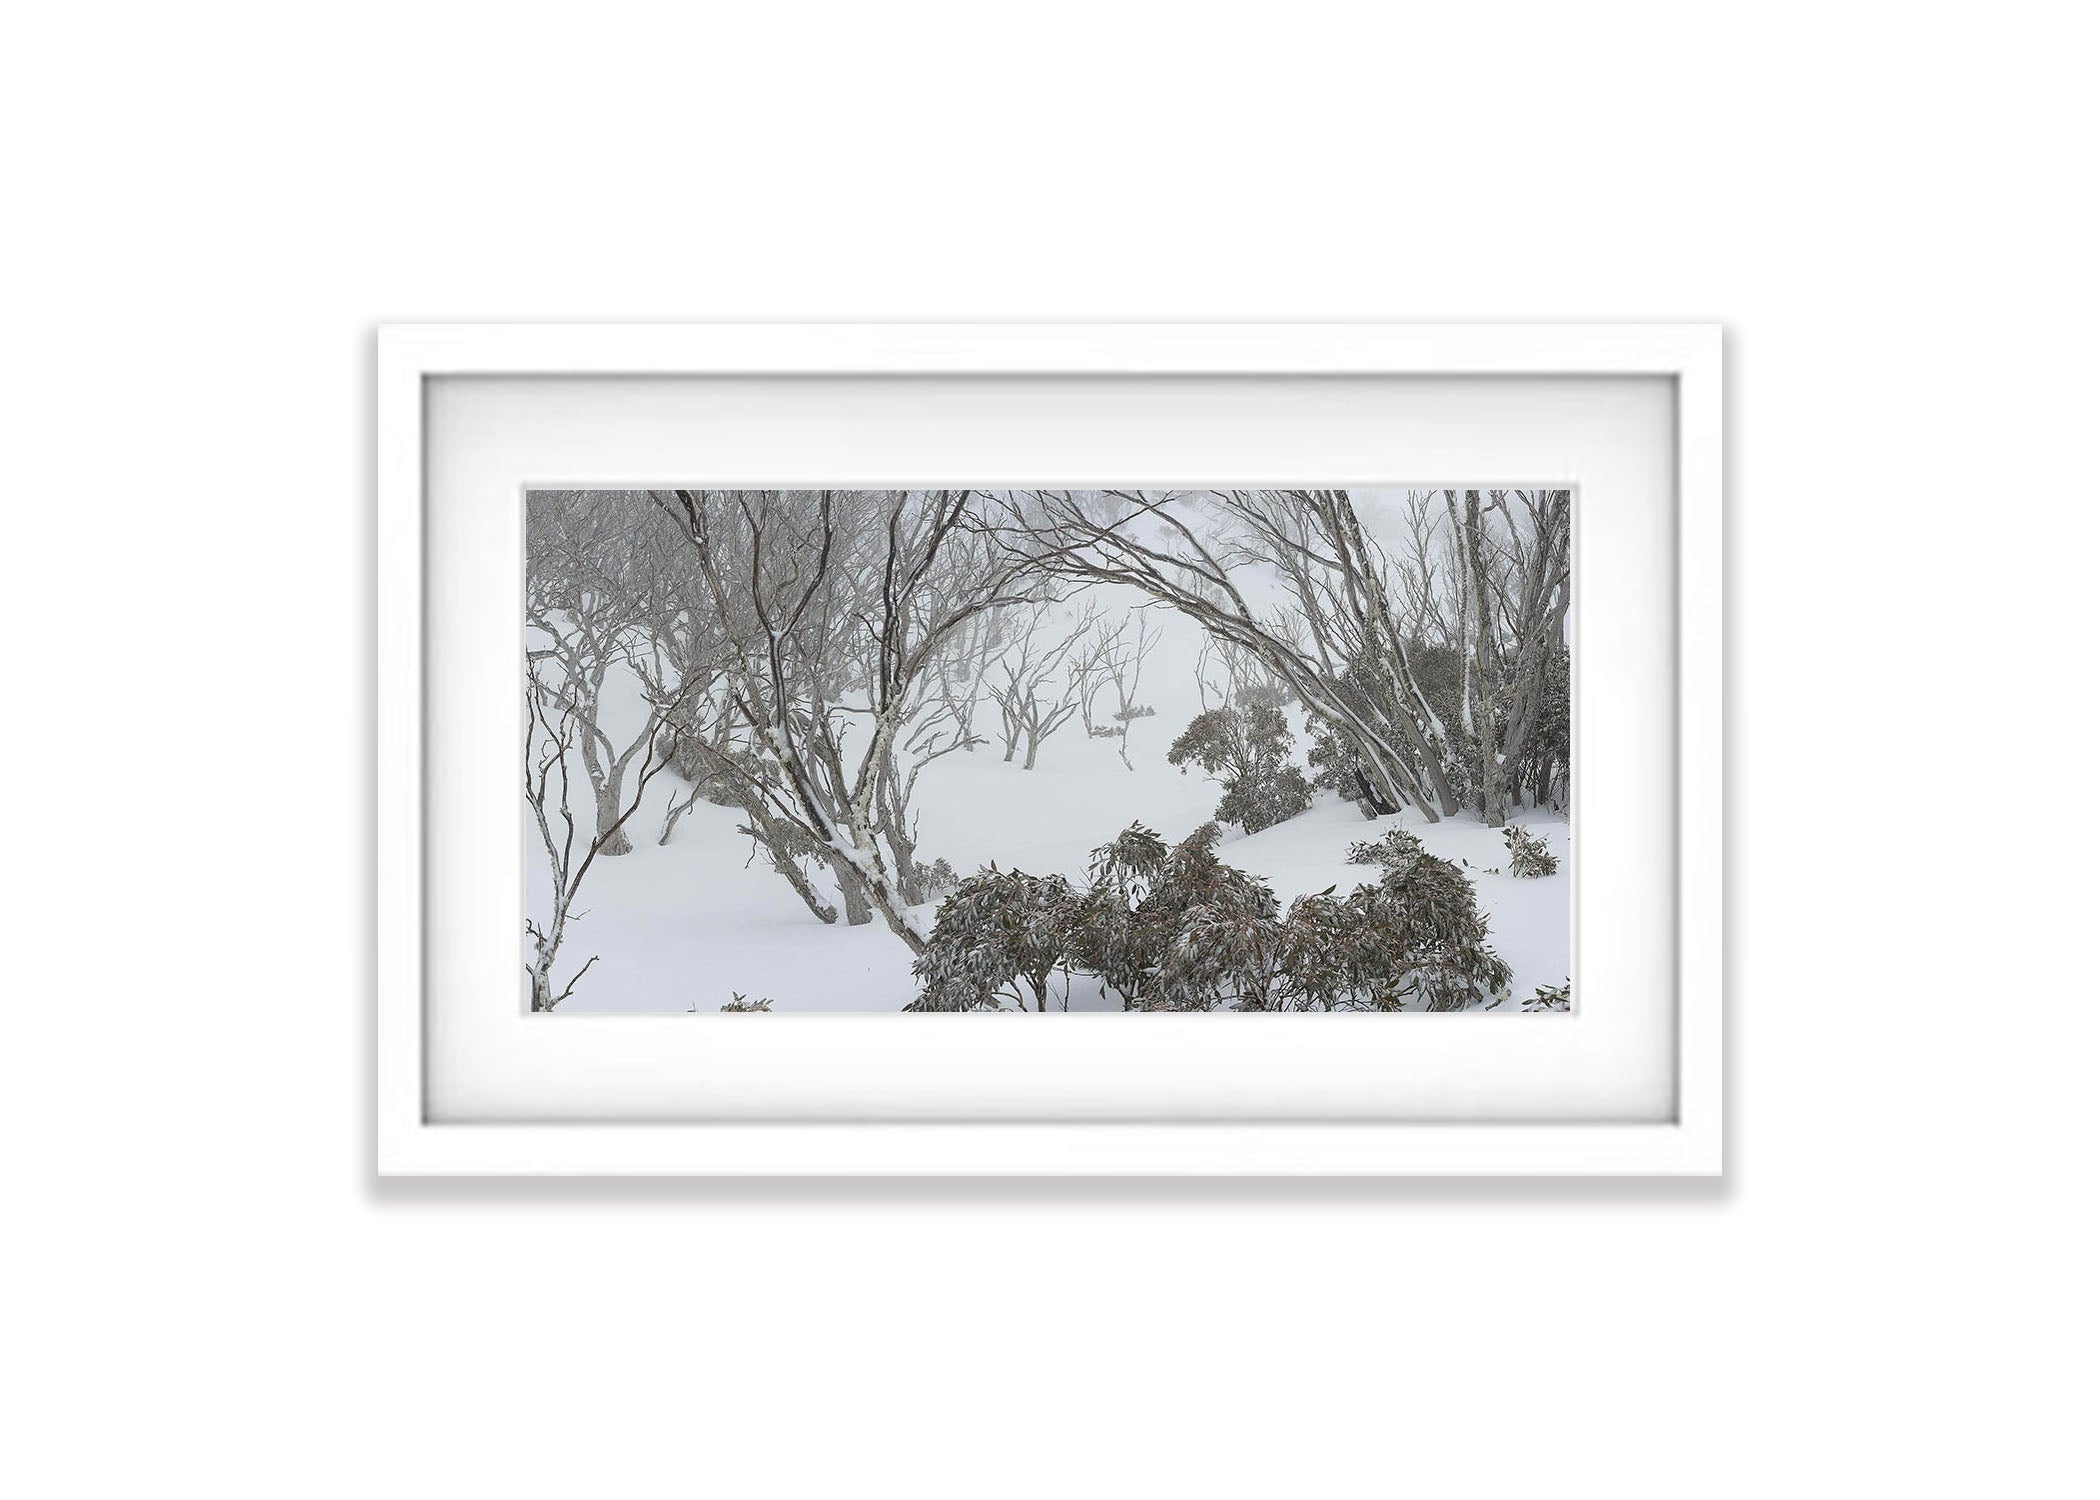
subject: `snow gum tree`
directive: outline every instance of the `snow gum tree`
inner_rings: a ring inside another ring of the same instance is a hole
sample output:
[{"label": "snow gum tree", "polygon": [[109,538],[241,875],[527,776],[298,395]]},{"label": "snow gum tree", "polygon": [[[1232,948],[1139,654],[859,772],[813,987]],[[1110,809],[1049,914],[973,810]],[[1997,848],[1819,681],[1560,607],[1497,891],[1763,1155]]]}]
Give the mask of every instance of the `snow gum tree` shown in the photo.
[{"label": "snow gum tree", "polygon": [[970,491],[712,491],[676,489],[647,492],[689,547],[713,626],[725,643],[721,699],[752,762],[746,791],[820,850],[838,883],[850,923],[878,916],[916,953],[927,945],[911,907],[924,896],[926,875],[916,861],[910,798],[919,770],[970,742],[967,730],[940,716],[943,655],[964,642],[968,625],[988,612],[1041,599],[1042,585],[963,523]]},{"label": "snow gum tree", "polygon": [[[1197,621],[1234,672],[1251,663],[1270,676],[1310,718],[1321,776],[1375,817],[1412,806],[1433,823],[1472,802],[1486,822],[1499,827],[1514,799],[1566,798],[1566,643],[1572,498],[1569,491],[1417,491],[1381,513],[1382,534],[1367,522],[1350,490],[1162,492],[1021,491],[992,497],[986,526],[1005,546],[1053,576],[1131,587]],[[1451,692],[1438,693],[1428,659],[1457,667]],[[1256,607],[1280,591],[1286,603]]]},{"label": "snow gum tree", "polygon": [[633,846],[625,830],[623,787],[631,765],[646,754],[656,726],[647,723],[638,734],[616,736],[607,728],[608,678],[629,668],[650,639],[643,625],[649,613],[646,555],[632,546],[631,517],[615,496],[603,492],[553,491],[536,493],[527,514],[527,623],[532,629],[528,653],[538,687],[559,703],[576,735],[577,747],[593,797],[599,851],[609,858],[629,853]]},{"label": "snow gum tree", "polygon": [[[1559,708],[1565,765],[1566,617],[1569,608],[1571,493],[1565,490],[1534,491],[1445,491],[1445,499],[1461,573],[1460,620],[1469,645],[1464,682],[1465,729],[1476,747],[1479,810],[1490,826],[1501,826],[1542,726]],[[1552,768],[1532,767],[1533,784],[1552,781]]]},{"label": "snow gum tree", "polygon": [[1083,724],[1092,738],[1116,739],[1119,757],[1127,771],[1135,769],[1128,750],[1131,727],[1140,719],[1154,716],[1157,710],[1139,700],[1144,664],[1161,638],[1161,631],[1144,611],[1132,611],[1113,623],[1102,620],[1079,652],[1072,674],[1078,692]]},{"label": "snow gum tree", "polygon": [[986,675],[985,685],[1001,716],[1005,761],[1010,763],[1024,747],[1023,769],[1034,770],[1042,744],[1081,711],[1092,662],[1074,659],[1075,650],[1096,625],[1092,614],[1086,614],[1068,628],[1052,622],[1048,606],[1038,605],[1017,621],[1015,643]]},{"label": "snow gum tree", "polygon": [[[525,926],[532,953],[525,964],[533,1012],[551,1011],[568,998],[597,958],[594,954],[557,990],[555,969],[572,922],[582,915],[575,905],[596,858],[606,853],[639,806],[649,782],[664,766],[664,760],[648,754],[638,772],[632,793],[617,809],[608,826],[599,813],[589,831],[580,830],[571,794],[570,761],[585,741],[581,712],[567,696],[551,691],[528,670],[526,681],[528,720],[524,742],[524,779],[526,798],[551,878],[552,907],[544,921],[528,916]],[[662,721],[652,715],[651,732]]]}]

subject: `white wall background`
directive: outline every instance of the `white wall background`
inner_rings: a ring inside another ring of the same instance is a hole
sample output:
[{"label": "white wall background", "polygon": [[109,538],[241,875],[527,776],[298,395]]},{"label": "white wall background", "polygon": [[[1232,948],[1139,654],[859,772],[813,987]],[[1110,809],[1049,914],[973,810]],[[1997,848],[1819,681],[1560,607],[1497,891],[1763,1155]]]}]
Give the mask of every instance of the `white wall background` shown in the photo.
[{"label": "white wall background", "polygon": [[[2090,877],[2070,857],[2090,831],[2094,354],[2091,50],[2064,7],[1184,5],[43,6],[12,17],[5,46],[9,671],[5,1305],[0,1486],[17,1495],[430,1495],[2048,1495],[2092,1492],[2091,1080],[2096,1044]],[[374,1186],[368,1167],[369,328],[382,319],[1722,319],[1731,326],[1734,618],[1734,1161],[1726,1185]]]}]

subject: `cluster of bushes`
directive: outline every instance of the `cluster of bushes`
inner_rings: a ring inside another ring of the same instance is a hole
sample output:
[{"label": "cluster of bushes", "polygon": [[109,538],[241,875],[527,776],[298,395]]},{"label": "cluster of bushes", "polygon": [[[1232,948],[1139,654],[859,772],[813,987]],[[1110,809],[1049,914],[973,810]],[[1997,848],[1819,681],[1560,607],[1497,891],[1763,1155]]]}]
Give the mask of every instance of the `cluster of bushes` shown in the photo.
[{"label": "cluster of bushes", "polygon": [[1171,847],[1153,831],[1136,823],[1094,853],[1086,887],[1061,878],[987,868],[964,882],[940,907],[930,942],[913,967],[923,991],[909,1010],[1049,1009],[1064,1002],[1075,979],[1095,981],[1129,1010],[1458,1010],[1507,991],[1511,970],[1492,949],[1468,879],[1451,863],[1419,852],[1343,897],[1328,891],[1297,899],[1284,911],[1265,882],[1218,859],[1215,822]]}]

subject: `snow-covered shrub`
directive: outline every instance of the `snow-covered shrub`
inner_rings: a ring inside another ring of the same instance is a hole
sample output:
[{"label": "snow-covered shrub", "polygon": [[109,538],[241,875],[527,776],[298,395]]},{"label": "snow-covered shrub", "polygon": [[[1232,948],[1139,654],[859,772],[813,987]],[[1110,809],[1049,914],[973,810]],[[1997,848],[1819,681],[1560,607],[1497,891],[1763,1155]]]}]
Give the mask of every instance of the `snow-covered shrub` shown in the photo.
[{"label": "snow-covered shrub", "polygon": [[1220,831],[1215,822],[1199,828],[1173,850],[1134,918],[1143,936],[1157,944],[1153,981],[1145,998],[1149,1009],[1206,1010],[1227,1002],[1241,1003],[1266,997],[1277,958],[1277,899],[1263,880],[1223,863],[1215,853]]},{"label": "snow-covered shrub", "polygon": [[[1182,846],[1171,847],[1152,829],[1135,822],[1108,844],[1094,850],[1089,866],[1090,884],[1068,914],[1066,939],[1073,966],[1097,977],[1106,987],[1122,997],[1127,1008],[1142,1008],[1157,987],[1155,979],[1172,932],[1168,917],[1172,899],[1153,900],[1156,890],[1172,878],[1172,865]],[[1216,837],[1216,825],[1207,825],[1191,838]]]},{"label": "snow-covered shrub", "polygon": [[1152,881],[1166,865],[1170,852],[1169,847],[1157,833],[1139,822],[1134,822],[1111,842],[1094,850],[1089,861],[1089,876],[1096,887],[1106,886],[1131,902],[1142,897]]},{"label": "snow-covered shrub", "polygon": [[1268,991],[1275,961],[1277,901],[1264,881],[1223,863],[1215,852],[1221,829],[1211,822],[1170,848],[1151,830],[1136,823],[1094,854],[1091,885],[1068,912],[1067,947],[1074,968],[1094,975],[1131,1010],[1208,1010],[1224,1003],[1259,1001]]},{"label": "snow-covered shrub", "polygon": [[1168,762],[1185,769],[1192,760],[1215,778],[1225,790],[1216,815],[1252,833],[1294,817],[1310,805],[1312,789],[1302,772],[1289,760],[1290,734],[1287,720],[1279,709],[1263,703],[1249,707],[1213,709],[1194,719],[1168,750]]},{"label": "snow-covered shrub", "polygon": [[1278,957],[1281,980],[1280,991],[1265,1008],[1288,1010],[1329,1010],[1348,1007],[1353,995],[1353,969],[1348,957],[1354,920],[1345,900],[1337,899],[1331,886],[1325,892],[1296,898],[1281,921],[1278,940]]},{"label": "snow-covered shrub", "polygon": [[1353,865],[1376,865],[1390,870],[1404,867],[1425,853],[1425,848],[1420,838],[1407,829],[1395,827],[1378,840],[1353,842],[1348,850],[1347,862]]},{"label": "snow-covered shrub", "polygon": [[1290,1008],[1395,1010],[1416,1003],[1431,1011],[1459,1010],[1506,989],[1512,974],[1507,964],[1486,944],[1486,922],[1479,912],[1471,882],[1450,862],[1425,854],[1337,901],[1330,893],[1302,898],[1293,904],[1282,940],[1282,995]]},{"label": "snow-covered shrub", "polygon": [[923,1011],[998,1010],[1002,991],[1025,1009],[1031,997],[1037,1010],[1047,1010],[1050,976],[1064,967],[1066,916],[1076,897],[1069,883],[1059,876],[1044,877],[989,868],[963,881],[940,906],[929,942],[912,966],[923,992],[907,1009]]},{"label": "snow-covered shrub", "polygon": [[1475,1000],[1507,990],[1512,970],[1486,943],[1487,923],[1479,911],[1472,882],[1451,862],[1425,854],[1406,867],[1390,870],[1376,886],[1359,886],[1349,903],[1362,924],[1356,957],[1382,1006],[1405,996],[1418,995],[1430,1010],[1461,1010]]},{"label": "snow-covered shrub", "polygon": [[1550,852],[1543,838],[1513,824],[1503,829],[1503,837],[1510,854],[1508,873],[1515,878],[1538,878],[1556,873],[1559,862]]},{"label": "snow-covered shrub", "polygon": [[1560,986],[1537,986],[1533,997],[1523,1001],[1523,1011],[1566,1011],[1570,1009],[1571,999],[1571,981],[1565,979]]},{"label": "snow-covered shrub", "polygon": [[756,1001],[750,1001],[742,992],[732,992],[732,999],[720,1008],[725,1012],[759,1012],[770,1013],[773,1002],[771,997],[762,998]]},{"label": "snow-covered shrub", "polygon": [[1311,804],[1311,787],[1296,766],[1285,766],[1273,776],[1242,778],[1228,788],[1217,809],[1219,818],[1238,824],[1250,833],[1285,821],[1305,811]]}]

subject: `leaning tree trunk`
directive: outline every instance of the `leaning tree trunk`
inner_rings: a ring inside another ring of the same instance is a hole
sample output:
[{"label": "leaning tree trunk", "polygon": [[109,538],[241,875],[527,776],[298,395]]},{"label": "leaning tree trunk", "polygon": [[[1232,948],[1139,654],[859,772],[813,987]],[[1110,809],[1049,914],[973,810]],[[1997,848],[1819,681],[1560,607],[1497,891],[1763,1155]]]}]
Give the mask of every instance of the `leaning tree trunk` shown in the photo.
[{"label": "leaning tree trunk", "polygon": [[873,919],[873,908],[863,879],[859,872],[841,852],[827,848],[826,855],[837,884],[846,921],[849,926],[868,925]]},{"label": "leaning tree trunk", "polygon": [[1399,808],[1386,801],[1379,793],[1363,770],[1357,768],[1352,770],[1358,789],[1356,801],[1360,811],[1366,820],[1372,820],[1398,812]]},{"label": "leaning tree trunk", "polygon": [[831,847],[840,869],[841,889],[871,906],[915,955],[926,950],[926,937],[908,913],[907,872],[893,872],[883,864],[880,824],[902,814],[902,809],[886,810],[881,800],[885,768],[894,775],[891,756],[898,729],[896,718],[889,713],[877,717],[860,779],[846,801],[843,817],[830,822]]},{"label": "leaning tree trunk", "polygon": [[788,882],[813,915],[826,924],[836,923],[839,909],[822,900],[799,863],[790,853],[774,845],[768,844],[769,857],[775,871]]},{"label": "leaning tree trunk", "polygon": [[766,849],[772,868],[788,883],[812,914],[827,925],[837,922],[840,910],[822,899],[803,867],[799,852],[806,845],[797,839],[797,825],[773,814],[761,796],[739,796],[739,803],[748,821],[739,829]]},{"label": "leaning tree trunk", "polygon": [[[879,913],[888,927],[916,954],[925,951],[926,939],[906,911],[908,901],[899,883],[882,865],[871,836],[866,836],[861,844],[851,849],[835,844],[829,851],[851,925],[863,925]],[[835,830],[842,840],[848,835],[844,827]]]}]

